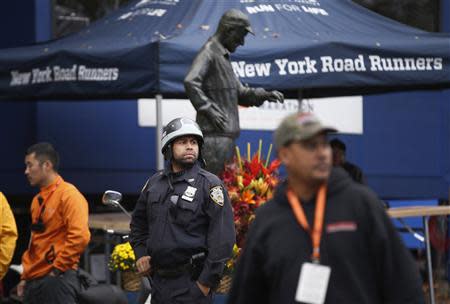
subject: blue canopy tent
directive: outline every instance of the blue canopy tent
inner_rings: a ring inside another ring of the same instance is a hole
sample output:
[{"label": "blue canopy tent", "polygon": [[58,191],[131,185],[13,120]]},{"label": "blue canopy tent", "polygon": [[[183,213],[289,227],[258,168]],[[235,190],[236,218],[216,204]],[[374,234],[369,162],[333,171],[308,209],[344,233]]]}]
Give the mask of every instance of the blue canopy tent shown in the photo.
[{"label": "blue canopy tent", "polygon": [[[201,45],[214,33],[220,16],[229,8],[239,8],[248,15],[256,35],[249,35],[244,46],[231,56],[235,70],[243,82],[249,85],[281,90],[286,94],[297,97],[299,89],[303,97],[333,96],[411,89],[450,87],[450,35],[420,31],[375,14],[347,0],[219,0],[215,1],[187,0],[141,0],[134,1],[76,34],[57,40],[25,47],[0,50],[0,99],[48,100],[53,99],[124,99],[142,97],[184,96],[183,79]],[[408,183],[401,183],[396,194],[409,192]],[[447,164],[441,176],[448,185]],[[383,178],[378,188],[390,183]]]},{"label": "blue canopy tent", "polygon": [[265,0],[245,1],[240,0],[216,1],[184,0],[139,0],[131,3],[78,33],[61,39],[26,47],[0,50],[0,98],[8,99],[99,98],[112,98],[149,97],[159,93],[168,96],[184,94],[183,79],[195,55],[206,39],[214,33],[218,21],[225,10],[236,7],[248,14],[256,35],[248,37],[246,46],[239,49],[232,57],[234,68],[245,84],[282,90],[289,94],[301,89],[304,96],[355,94],[390,90],[450,87],[450,35],[440,33],[429,33],[408,27],[373,13],[347,0],[287,0],[269,1]]}]

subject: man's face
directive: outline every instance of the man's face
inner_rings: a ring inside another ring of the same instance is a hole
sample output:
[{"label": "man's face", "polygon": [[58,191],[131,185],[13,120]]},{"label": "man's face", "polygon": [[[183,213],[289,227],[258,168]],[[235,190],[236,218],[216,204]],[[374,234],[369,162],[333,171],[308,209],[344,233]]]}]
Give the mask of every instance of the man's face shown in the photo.
[{"label": "man's face", "polygon": [[316,184],[325,182],[329,177],[332,165],[332,154],[330,145],[325,134],[319,134],[307,140],[294,142],[287,146],[280,148],[279,153],[280,158],[284,165],[285,165],[289,175],[293,178],[307,184]]},{"label": "man's face", "polygon": [[172,145],[173,165],[175,166],[174,171],[179,167],[182,169],[193,165],[197,161],[199,153],[199,146],[198,142],[197,137],[193,136],[184,136],[174,140]]},{"label": "man's face", "polygon": [[50,163],[49,161],[45,161],[41,162],[37,159],[34,152],[25,156],[25,162],[26,167],[25,174],[31,186],[40,186],[44,184],[48,176],[49,169]]},{"label": "man's face", "polygon": [[248,33],[246,29],[241,27],[236,27],[231,30],[226,34],[224,39],[222,42],[224,46],[229,52],[233,53],[237,48],[238,47],[245,44],[245,38],[247,34]]}]

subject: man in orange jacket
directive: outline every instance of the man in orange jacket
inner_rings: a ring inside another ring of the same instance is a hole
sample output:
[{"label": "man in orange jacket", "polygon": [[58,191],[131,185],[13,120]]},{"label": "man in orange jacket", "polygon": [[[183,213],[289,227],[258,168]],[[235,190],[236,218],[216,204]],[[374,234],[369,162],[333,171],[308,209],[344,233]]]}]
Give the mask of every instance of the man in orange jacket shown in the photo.
[{"label": "man in orange jacket", "polygon": [[24,297],[24,303],[31,304],[43,304],[62,303],[69,304],[76,303],[76,297],[80,286],[76,272],[80,256],[90,240],[90,234],[88,224],[88,203],[75,186],[64,181],[58,173],[59,157],[52,145],[48,143],[38,143],[28,148],[25,160],[26,167],[25,174],[29,181],[30,185],[40,187],[40,192],[32,199],[31,212],[32,221],[29,247],[22,256],[23,272],[18,288],[18,295]]}]

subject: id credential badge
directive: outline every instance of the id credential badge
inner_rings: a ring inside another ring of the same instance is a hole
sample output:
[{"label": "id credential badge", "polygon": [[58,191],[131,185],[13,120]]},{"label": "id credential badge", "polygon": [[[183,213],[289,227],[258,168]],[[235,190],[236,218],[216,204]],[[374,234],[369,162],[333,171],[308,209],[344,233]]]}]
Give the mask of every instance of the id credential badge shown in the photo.
[{"label": "id credential badge", "polygon": [[311,263],[303,263],[301,270],[295,298],[296,301],[311,304],[323,304],[325,301],[326,295],[331,269],[329,266]]}]

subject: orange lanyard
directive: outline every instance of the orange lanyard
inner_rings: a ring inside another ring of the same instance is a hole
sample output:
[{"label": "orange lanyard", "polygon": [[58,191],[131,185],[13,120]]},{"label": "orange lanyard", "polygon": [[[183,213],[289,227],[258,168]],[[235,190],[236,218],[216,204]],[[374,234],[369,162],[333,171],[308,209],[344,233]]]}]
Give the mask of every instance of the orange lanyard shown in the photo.
[{"label": "orange lanyard", "polygon": [[298,222],[303,228],[303,229],[309,233],[311,238],[313,247],[312,260],[315,262],[319,262],[320,258],[320,244],[323,228],[324,217],[326,202],[326,195],[327,189],[326,185],[322,185],[319,189],[316,200],[316,206],[314,218],[314,225],[312,231],[306,217],[304,210],[300,201],[294,192],[289,187],[286,193],[289,203],[293,211],[295,217]]},{"label": "orange lanyard", "polygon": [[[35,220],[39,220],[40,217],[42,220],[42,215],[45,210],[45,204],[51,197],[56,190],[59,185],[61,182],[62,181],[58,180],[54,187],[45,200],[42,201],[42,203],[39,203],[39,209],[38,218]],[[38,195],[42,198],[42,196]],[[38,200],[39,202],[39,199]]]}]

